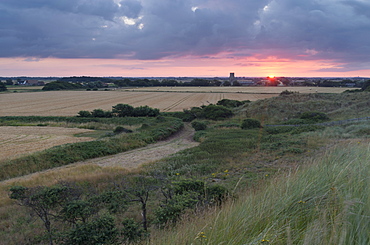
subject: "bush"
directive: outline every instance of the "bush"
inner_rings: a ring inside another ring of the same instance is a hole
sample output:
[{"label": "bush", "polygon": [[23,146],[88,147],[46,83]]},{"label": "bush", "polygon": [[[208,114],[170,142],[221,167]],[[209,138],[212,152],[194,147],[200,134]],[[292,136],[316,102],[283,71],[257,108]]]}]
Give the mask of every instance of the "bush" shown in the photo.
[{"label": "bush", "polygon": [[233,116],[233,112],[229,109],[223,106],[213,105],[209,105],[205,107],[204,107],[202,111],[204,118],[214,120],[221,120],[232,117]]},{"label": "bush", "polygon": [[260,121],[256,119],[246,118],[248,119],[244,119],[241,125],[241,128],[244,129],[249,129],[260,128],[262,127]]},{"label": "bush", "polygon": [[281,96],[285,96],[294,94],[298,94],[300,92],[297,92],[285,90],[283,91],[278,95]]},{"label": "bush", "polygon": [[101,217],[89,222],[76,225],[67,236],[67,240],[66,244],[85,245],[111,244],[117,241],[118,232],[115,226],[113,217],[105,216],[107,217]]},{"label": "bush", "polygon": [[117,126],[114,130],[113,132],[116,134],[123,133],[132,133],[133,131],[129,129],[127,129],[121,126]]},{"label": "bush", "polygon": [[145,230],[143,228],[140,223],[135,222],[133,219],[127,218],[125,219],[124,219],[122,223],[123,227],[122,234],[124,236],[124,240],[130,242],[135,242],[139,240],[145,236],[146,234]]},{"label": "bush", "polygon": [[305,112],[300,115],[300,119],[310,120],[311,121],[316,122],[320,122],[329,120],[329,118],[325,113],[321,112],[311,111],[307,111],[309,112]]},{"label": "bush", "polygon": [[238,107],[244,104],[243,102],[237,100],[223,99],[219,101],[218,100],[217,105],[219,105],[231,108],[236,107]]},{"label": "bush", "polygon": [[107,118],[113,117],[112,116],[112,112],[110,111],[105,111],[101,109],[94,109],[91,113],[92,117]]},{"label": "bush", "polygon": [[207,129],[207,124],[205,122],[199,121],[193,121],[191,124],[192,126],[195,130],[196,131],[204,130]]},{"label": "bush", "polygon": [[91,115],[92,117],[91,112],[87,111],[85,111],[81,110],[83,111],[78,112],[78,116],[81,117],[91,117]]}]

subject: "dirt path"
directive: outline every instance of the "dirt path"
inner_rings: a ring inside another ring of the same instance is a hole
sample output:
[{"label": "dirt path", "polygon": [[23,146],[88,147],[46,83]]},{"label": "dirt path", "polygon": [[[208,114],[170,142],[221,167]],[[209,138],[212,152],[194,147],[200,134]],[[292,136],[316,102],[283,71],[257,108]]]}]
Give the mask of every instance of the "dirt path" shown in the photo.
[{"label": "dirt path", "polygon": [[196,146],[199,144],[193,140],[194,131],[189,125],[185,125],[184,129],[179,132],[168,139],[154,144],[149,145],[145,147],[122,153],[112,156],[97,158],[91,160],[85,161],[91,164],[96,164],[100,166],[121,166],[130,169],[136,168],[143,164],[159,160],[184,149]]},{"label": "dirt path", "polygon": [[26,181],[31,179],[35,176],[45,175],[49,175],[53,174],[58,175],[58,172],[62,172],[67,169],[72,169],[77,166],[84,165],[97,165],[104,167],[120,166],[129,170],[139,167],[143,164],[153,162],[169,156],[179,151],[196,146],[199,144],[193,140],[194,131],[190,125],[185,124],[185,127],[180,131],[166,140],[151,144],[145,147],[110,156],[92,159],[80,162],[35,173],[2,181],[0,182],[0,186],[10,184],[19,181]]}]

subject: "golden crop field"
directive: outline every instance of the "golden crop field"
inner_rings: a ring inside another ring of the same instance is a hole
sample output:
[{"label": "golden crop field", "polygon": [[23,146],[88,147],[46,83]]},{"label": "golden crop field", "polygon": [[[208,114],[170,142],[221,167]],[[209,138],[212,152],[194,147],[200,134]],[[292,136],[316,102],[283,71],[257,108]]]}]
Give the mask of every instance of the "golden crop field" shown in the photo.
[{"label": "golden crop field", "polygon": [[71,143],[94,140],[92,138],[86,137],[74,137],[73,134],[88,132],[93,131],[86,129],[69,128],[51,127],[40,127],[24,126],[20,127],[10,126],[0,126],[0,160],[11,159],[27,154],[34,152],[39,151],[50,148],[54,146],[60,145],[68,143]]},{"label": "golden crop field", "polygon": [[0,96],[0,116],[75,116],[79,111],[84,110],[91,111],[95,109],[111,110],[113,105],[120,103],[129,104],[135,107],[147,105],[165,112],[180,111],[190,108],[217,102],[222,99],[245,100],[249,100],[253,101],[276,96],[284,90],[295,91],[302,93],[340,93],[348,88],[298,87],[154,87],[152,88],[144,88],[128,89],[105,91],[55,91],[39,92],[17,93],[2,93]]}]

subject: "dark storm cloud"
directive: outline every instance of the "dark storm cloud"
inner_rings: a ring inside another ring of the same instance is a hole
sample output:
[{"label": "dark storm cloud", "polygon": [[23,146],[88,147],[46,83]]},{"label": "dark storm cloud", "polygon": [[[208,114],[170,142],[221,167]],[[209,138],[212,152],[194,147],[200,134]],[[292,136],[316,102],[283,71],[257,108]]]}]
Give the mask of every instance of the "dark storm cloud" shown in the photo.
[{"label": "dark storm cloud", "polygon": [[0,0],[0,57],[49,57],[72,58],[122,58],[157,59],[170,56],[177,57],[188,55],[215,55],[224,51],[237,58],[245,54],[259,58],[274,56],[281,58],[304,59],[332,59],[342,63],[370,62],[370,45],[368,41],[370,37],[370,3],[366,0],[307,0],[303,1],[291,0],[125,0],[65,0],[61,1],[39,0]]}]

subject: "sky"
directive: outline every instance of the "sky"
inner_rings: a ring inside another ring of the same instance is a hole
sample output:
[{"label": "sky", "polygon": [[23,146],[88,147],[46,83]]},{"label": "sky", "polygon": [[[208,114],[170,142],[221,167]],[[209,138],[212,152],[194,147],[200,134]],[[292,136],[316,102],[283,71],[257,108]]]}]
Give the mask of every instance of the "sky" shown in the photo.
[{"label": "sky", "polygon": [[370,0],[365,0],[0,0],[0,76],[111,76],[134,77],[227,77],[231,71],[237,76],[266,76],[271,75],[293,77],[370,77]]}]

